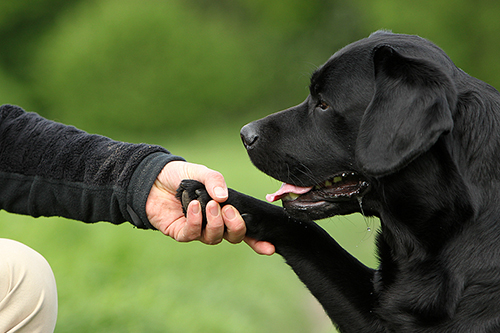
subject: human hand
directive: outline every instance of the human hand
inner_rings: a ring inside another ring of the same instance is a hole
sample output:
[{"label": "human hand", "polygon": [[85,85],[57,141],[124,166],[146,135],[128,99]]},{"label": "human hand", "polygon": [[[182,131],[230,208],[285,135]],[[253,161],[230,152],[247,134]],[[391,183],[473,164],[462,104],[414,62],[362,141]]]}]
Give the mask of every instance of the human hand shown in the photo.
[{"label": "human hand", "polygon": [[[180,242],[186,242],[198,240],[206,244],[219,244],[224,238],[232,243],[238,243],[244,240],[257,254],[272,255],[275,251],[274,246],[268,242],[258,241],[245,236],[246,226],[239,212],[232,205],[226,205],[221,209],[219,204],[227,200],[228,194],[226,183],[222,175],[218,172],[201,165],[180,161],[172,161],[165,166],[158,176],[149,194],[146,204],[146,213],[150,223],[164,234],[171,237]],[[207,204],[206,209],[207,225],[202,229],[202,217],[201,204],[197,201],[192,201],[188,206],[186,219],[181,204],[176,197],[176,191],[182,179],[192,179],[202,182],[205,186],[210,196],[214,199]]]}]

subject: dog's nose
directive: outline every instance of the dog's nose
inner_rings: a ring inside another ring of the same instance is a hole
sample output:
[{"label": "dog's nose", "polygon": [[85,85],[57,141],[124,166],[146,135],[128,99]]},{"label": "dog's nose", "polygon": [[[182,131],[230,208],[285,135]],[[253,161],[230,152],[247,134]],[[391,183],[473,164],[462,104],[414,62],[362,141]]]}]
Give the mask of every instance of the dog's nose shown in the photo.
[{"label": "dog's nose", "polygon": [[252,148],[259,138],[257,129],[254,123],[253,122],[246,125],[241,129],[240,134],[241,138],[246,149],[248,149]]}]

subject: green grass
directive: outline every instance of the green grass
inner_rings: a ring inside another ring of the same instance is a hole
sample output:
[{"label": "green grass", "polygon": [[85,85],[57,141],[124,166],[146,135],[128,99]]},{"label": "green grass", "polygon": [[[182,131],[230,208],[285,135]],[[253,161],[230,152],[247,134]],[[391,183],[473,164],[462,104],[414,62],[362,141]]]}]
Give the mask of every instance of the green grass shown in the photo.
[{"label": "green grass", "polygon": [[[91,225],[59,218],[33,218],[0,212],[0,236],[23,242],[43,254],[51,264],[58,284],[59,300],[59,314],[56,332],[148,332],[335,332],[322,310],[280,256],[265,257],[257,255],[245,244],[232,245],[226,242],[216,246],[207,246],[198,242],[178,243],[154,231],[137,230],[127,223],[119,226],[103,223]],[[158,138],[144,141],[161,144],[190,161],[204,164],[223,173],[229,186],[260,198],[277,189],[279,183],[262,174],[252,166],[238,140],[238,128],[230,126],[227,130],[201,134],[191,138]],[[347,250],[369,265],[373,267],[373,234],[378,222],[353,214],[320,222]]]}]

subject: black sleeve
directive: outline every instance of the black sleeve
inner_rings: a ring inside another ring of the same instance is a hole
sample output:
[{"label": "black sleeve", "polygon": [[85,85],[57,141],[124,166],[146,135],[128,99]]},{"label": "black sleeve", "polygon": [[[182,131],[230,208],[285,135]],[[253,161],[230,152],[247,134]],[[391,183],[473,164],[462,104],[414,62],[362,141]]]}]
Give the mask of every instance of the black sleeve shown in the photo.
[{"label": "black sleeve", "polygon": [[90,223],[101,221],[107,221],[117,224],[128,221],[140,228],[153,228],[146,217],[145,204],[150,190],[161,169],[170,161],[184,159],[173,155],[162,147],[153,145],[118,142],[102,136],[89,134],[76,128],[47,120],[35,113],[27,112],[16,106],[5,105],[0,107],[0,208],[10,212],[35,216],[60,216]]}]

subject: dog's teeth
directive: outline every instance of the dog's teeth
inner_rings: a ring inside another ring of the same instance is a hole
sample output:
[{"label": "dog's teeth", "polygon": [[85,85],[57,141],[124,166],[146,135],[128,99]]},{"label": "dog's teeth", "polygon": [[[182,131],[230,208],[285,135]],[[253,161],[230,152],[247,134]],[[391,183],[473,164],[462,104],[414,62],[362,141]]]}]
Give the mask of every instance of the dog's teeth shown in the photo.
[{"label": "dog's teeth", "polygon": [[319,185],[317,185],[313,188],[316,190],[320,190],[321,188],[321,186]]},{"label": "dog's teeth", "polygon": [[291,201],[295,200],[301,195],[294,193],[288,193],[287,198]]},{"label": "dog's teeth", "polygon": [[331,186],[334,184],[330,181],[325,181],[325,183],[324,183],[326,187]]},{"label": "dog's teeth", "polygon": [[333,178],[333,182],[336,183],[341,182],[343,178],[342,176],[337,176]]}]

